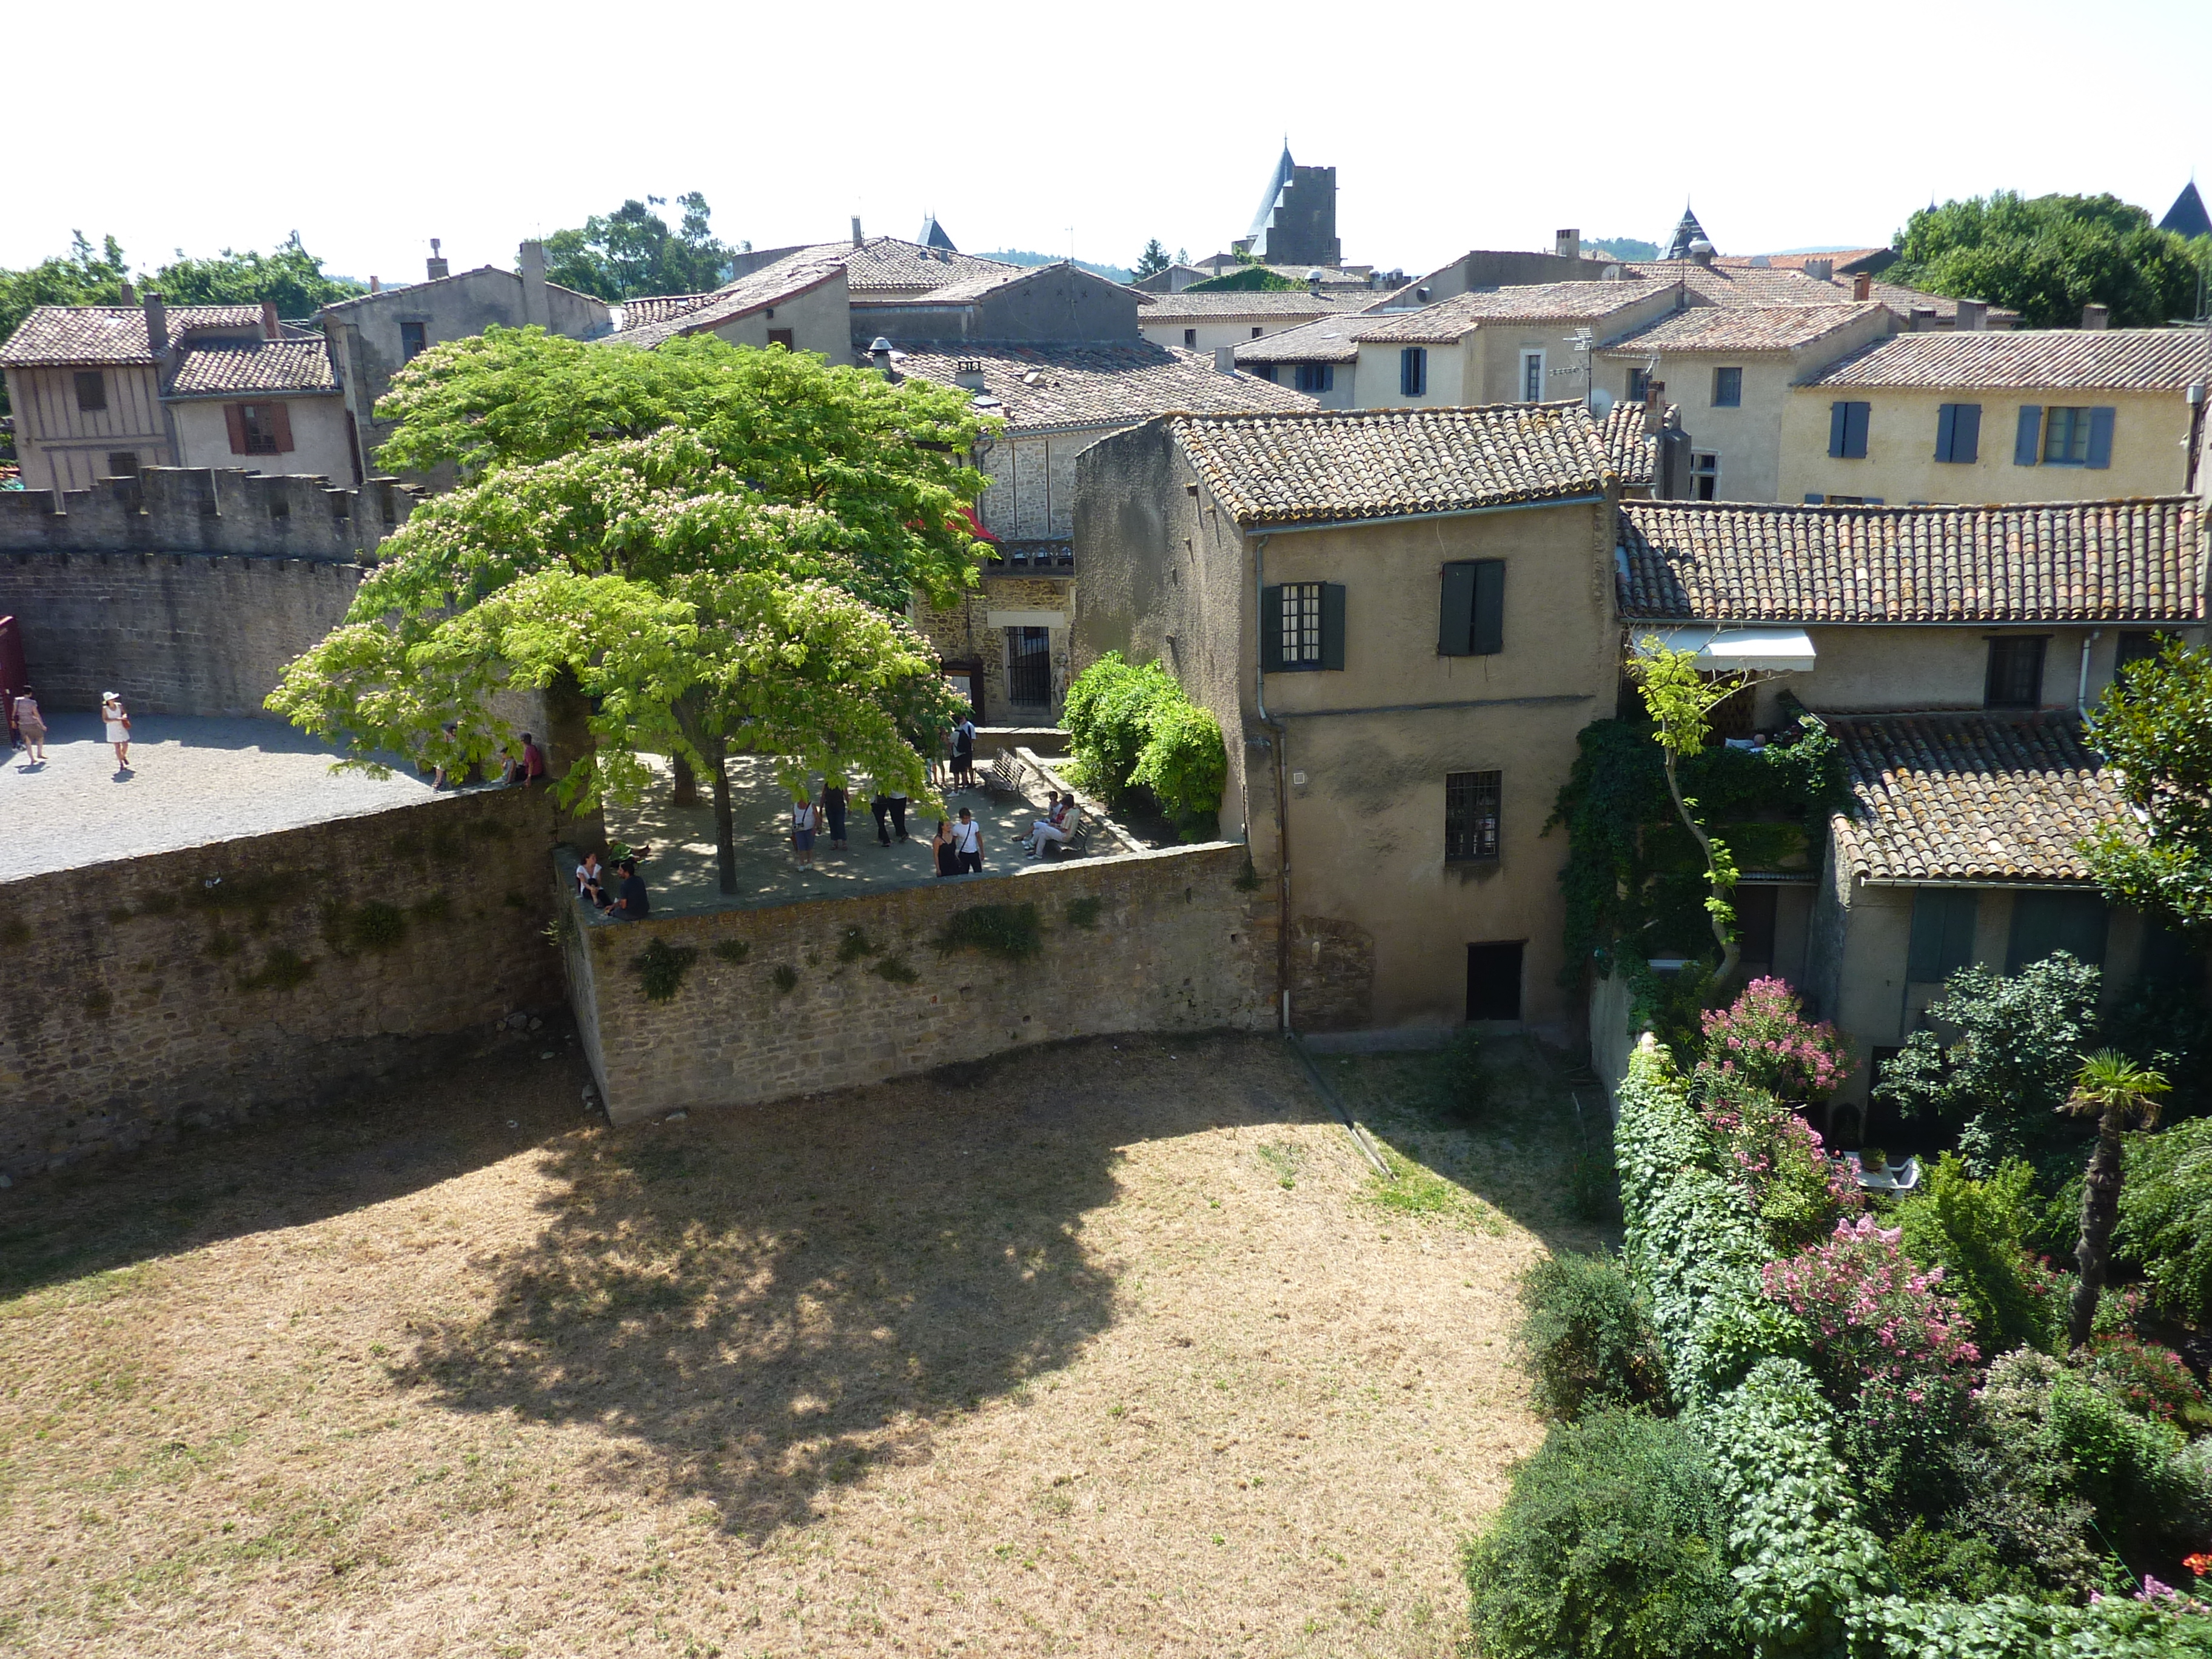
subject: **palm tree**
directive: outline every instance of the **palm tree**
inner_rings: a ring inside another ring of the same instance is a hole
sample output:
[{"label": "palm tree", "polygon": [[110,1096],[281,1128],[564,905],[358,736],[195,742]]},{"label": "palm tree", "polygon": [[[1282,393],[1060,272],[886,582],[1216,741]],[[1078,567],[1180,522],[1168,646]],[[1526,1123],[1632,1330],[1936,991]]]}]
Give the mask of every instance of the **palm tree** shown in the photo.
[{"label": "palm tree", "polygon": [[2061,1110],[2097,1119],[2098,1139],[2086,1173],[2080,1237],[2076,1255],[2079,1280],[2071,1301],[2069,1325],[2069,1346],[2078,1347],[2088,1340],[2097,1305],[2107,1274],[2110,1244],[2123,1178],[2123,1134],[2132,1127],[2149,1127],[2157,1121],[2159,1099],[2171,1086],[2163,1073],[2137,1065],[2117,1051],[2106,1049],[2084,1057],[2071,1096]]}]

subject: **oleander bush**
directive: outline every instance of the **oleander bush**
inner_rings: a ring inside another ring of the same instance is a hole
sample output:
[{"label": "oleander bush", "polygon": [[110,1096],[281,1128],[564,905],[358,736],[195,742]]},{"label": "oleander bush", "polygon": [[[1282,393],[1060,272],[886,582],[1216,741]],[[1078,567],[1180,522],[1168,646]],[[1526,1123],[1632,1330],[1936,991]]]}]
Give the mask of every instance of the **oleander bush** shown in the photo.
[{"label": "oleander bush", "polygon": [[1616,1256],[1565,1252],[1542,1259],[1522,1275],[1518,1290],[1523,1315],[1515,1335],[1540,1409],[1553,1418],[1571,1422],[1600,1407],[1661,1407],[1666,1401],[1665,1370],[1641,1291]]},{"label": "oleander bush", "polygon": [[1708,1010],[1702,1018],[1703,1055],[1696,1070],[1700,1079],[1708,1073],[1737,1079],[1785,1102],[1808,1105],[1826,1100],[1847,1078],[1851,1068],[1847,1044],[1832,1024],[1806,1020],[1800,1001],[1784,980],[1769,977],[1753,980],[1727,1010]]},{"label": "oleander bush", "polygon": [[1698,1068],[1692,1087],[1702,1098],[1701,1115],[1720,1148],[1723,1171],[1744,1187],[1775,1252],[1790,1253],[1832,1233],[1838,1221],[1858,1215],[1865,1206],[1860,1189],[1846,1170],[1827,1157],[1821,1138],[1788,1103],[1741,1075]]}]

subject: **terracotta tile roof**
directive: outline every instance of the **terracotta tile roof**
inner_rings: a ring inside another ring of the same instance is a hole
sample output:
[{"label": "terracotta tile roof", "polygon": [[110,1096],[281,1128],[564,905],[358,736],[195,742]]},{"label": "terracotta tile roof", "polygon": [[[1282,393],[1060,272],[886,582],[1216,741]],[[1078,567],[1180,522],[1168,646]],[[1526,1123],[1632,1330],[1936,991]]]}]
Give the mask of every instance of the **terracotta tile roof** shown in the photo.
[{"label": "terracotta tile roof", "polygon": [[611,337],[613,341],[649,349],[677,336],[708,331],[720,325],[798,296],[836,278],[841,266],[834,260],[810,263],[787,259],[766,267],[708,296],[698,307],[631,326],[625,311],[625,327]]},{"label": "terracotta tile roof", "polygon": [[1748,353],[1794,350],[1881,313],[1884,307],[1871,302],[1832,305],[1696,307],[1670,314],[1601,350],[1600,355],[1631,358],[1655,352]]},{"label": "terracotta tile roof", "polygon": [[836,262],[846,267],[849,289],[855,297],[886,298],[893,295],[917,295],[964,279],[996,273],[1002,276],[1020,274],[1029,268],[948,251],[928,249],[919,244],[890,237],[868,238],[858,249],[848,240],[801,246],[775,264],[763,267],[738,283],[750,282],[787,266]]},{"label": "terracotta tile roof", "polygon": [[1651,488],[1656,480],[1658,434],[1644,431],[1644,405],[1641,403],[1617,402],[1598,425],[1601,443],[1623,488]]},{"label": "terracotta tile roof", "polygon": [[950,280],[917,293],[855,295],[856,301],[864,304],[871,301],[890,305],[961,303],[975,300],[999,289],[1059,270],[1062,265],[1079,270],[1069,262],[1042,266],[996,266],[953,276]]},{"label": "terracotta tile roof", "polygon": [[[321,309],[325,313],[369,306],[380,306],[393,301],[395,296],[447,283],[459,283],[487,275],[502,277],[510,283],[520,283],[520,275],[499,266],[488,264],[418,283],[388,284],[374,293],[361,295],[325,305]],[[587,307],[607,308],[609,301],[550,281],[545,287],[584,301]]]},{"label": "terracotta tile roof", "polygon": [[1317,295],[1304,291],[1185,293],[1141,296],[1139,321],[1270,319],[1288,316],[1316,318],[1355,311],[1373,297],[1364,293],[1342,295],[1326,293]]},{"label": "terracotta tile roof", "polygon": [[620,302],[623,329],[629,330],[662,321],[696,309],[714,296],[710,293],[637,296]]},{"label": "terracotta tile roof", "polygon": [[1634,262],[1626,268],[1648,279],[1683,283],[1693,305],[1750,305],[1835,304],[1836,284],[1819,283],[1796,270],[1699,264],[1693,260]]},{"label": "terracotta tile roof", "polygon": [[2052,390],[2179,390],[2206,377],[2211,363],[2202,330],[2130,329],[2103,331],[2063,330],[1926,332],[1896,336],[1832,368],[1810,384],[1821,386]]},{"label": "terracotta tile roof", "polygon": [[2076,845],[2110,825],[2134,833],[2136,820],[2069,716],[1977,713],[1825,717],[1844,753],[1854,800],[1831,819],[1838,863],[1856,878],[1875,881],[2087,883],[2092,878]]},{"label": "terracotta tile roof", "polygon": [[1247,374],[1221,374],[1208,356],[1143,343],[1021,344],[939,342],[910,343],[894,349],[893,363],[901,373],[955,386],[962,363],[979,364],[984,384],[977,393],[978,407],[1004,418],[1014,433],[1128,426],[1174,410],[1207,413],[1310,410],[1316,406],[1314,398]]},{"label": "terracotta tile roof", "polygon": [[1473,290],[1413,312],[1388,314],[1363,338],[1403,343],[1446,343],[1458,340],[1470,330],[1489,321],[1598,322],[1651,300],[1662,289],[1650,283],[1578,281]]},{"label": "terracotta tile roof", "polygon": [[1620,607],[1626,617],[1721,621],[1816,623],[2199,622],[2204,618],[2204,520],[2194,496],[2077,502],[1893,507],[1630,501],[1620,507]]},{"label": "terracotta tile roof", "polygon": [[1715,264],[1732,268],[1753,268],[1753,257],[1762,260],[1765,267],[1802,270],[1808,262],[1814,259],[1826,259],[1836,271],[1844,271],[1850,265],[1888,251],[1882,248],[1828,249],[1821,252],[1754,256],[1718,256]]},{"label": "terracotta tile roof", "polygon": [[1205,418],[1178,415],[1170,429],[1214,495],[1247,527],[1380,518],[1589,495],[1600,491],[1613,475],[1596,427],[1580,402],[1454,408],[1382,410]]},{"label": "terracotta tile roof", "polygon": [[1371,337],[1372,331],[1387,319],[1364,312],[1323,318],[1238,345],[1235,355],[1237,362],[1356,362],[1359,341]]},{"label": "terracotta tile roof", "polygon": [[206,340],[188,344],[172,373],[163,395],[169,398],[209,397],[244,392],[283,392],[304,393],[334,392],[339,390],[325,340],[318,337],[254,341]]},{"label": "terracotta tile roof", "polygon": [[[40,306],[33,309],[0,349],[0,366],[154,363],[143,307],[75,307]],[[262,333],[262,314],[258,306],[180,306],[167,309],[166,324],[172,346],[184,335],[195,331]]]}]

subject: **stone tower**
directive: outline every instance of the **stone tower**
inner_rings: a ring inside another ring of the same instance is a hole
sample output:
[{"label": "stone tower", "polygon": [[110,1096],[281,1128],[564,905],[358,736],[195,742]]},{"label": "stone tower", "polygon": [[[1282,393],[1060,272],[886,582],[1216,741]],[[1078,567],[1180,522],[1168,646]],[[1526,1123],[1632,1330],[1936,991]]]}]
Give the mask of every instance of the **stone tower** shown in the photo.
[{"label": "stone tower", "polygon": [[1334,167],[1300,167],[1293,161],[1286,140],[1244,244],[1262,262],[1274,265],[1336,266],[1341,264],[1341,247],[1335,226],[1336,179]]}]

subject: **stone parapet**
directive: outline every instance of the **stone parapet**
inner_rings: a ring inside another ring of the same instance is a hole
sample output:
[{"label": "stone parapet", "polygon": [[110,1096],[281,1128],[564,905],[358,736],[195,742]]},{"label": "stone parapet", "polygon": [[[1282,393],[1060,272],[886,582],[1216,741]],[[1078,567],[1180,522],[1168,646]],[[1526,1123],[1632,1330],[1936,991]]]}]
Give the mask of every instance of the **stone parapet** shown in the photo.
[{"label": "stone parapet", "polygon": [[0,491],[0,553],[145,551],[217,553],[351,562],[368,559],[380,541],[405,520],[419,497],[397,478],[373,477],[362,489],[336,487],[320,475],[260,473],[241,470],[151,467],[132,478],[115,478],[91,489]]}]

